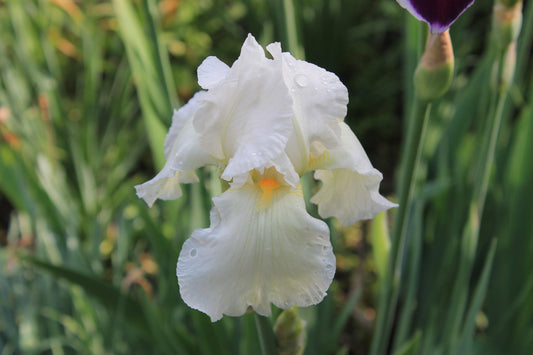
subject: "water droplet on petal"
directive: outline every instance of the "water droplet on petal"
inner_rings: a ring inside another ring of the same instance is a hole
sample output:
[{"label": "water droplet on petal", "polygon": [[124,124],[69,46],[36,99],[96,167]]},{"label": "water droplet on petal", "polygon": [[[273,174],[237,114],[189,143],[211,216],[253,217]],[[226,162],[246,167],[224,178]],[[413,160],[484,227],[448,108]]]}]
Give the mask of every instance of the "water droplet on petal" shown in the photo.
[{"label": "water droplet on petal", "polygon": [[287,63],[289,67],[292,67],[294,65],[293,61],[294,63],[294,59],[292,58],[288,58]]},{"label": "water droplet on petal", "polygon": [[190,256],[192,257],[196,257],[197,255],[197,249],[194,248],[190,250]]},{"label": "water droplet on petal", "polygon": [[295,76],[295,81],[298,86],[302,87],[302,88],[307,86],[309,81],[307,77],[308,76],[306,76],[302,74],[299,74]]}]

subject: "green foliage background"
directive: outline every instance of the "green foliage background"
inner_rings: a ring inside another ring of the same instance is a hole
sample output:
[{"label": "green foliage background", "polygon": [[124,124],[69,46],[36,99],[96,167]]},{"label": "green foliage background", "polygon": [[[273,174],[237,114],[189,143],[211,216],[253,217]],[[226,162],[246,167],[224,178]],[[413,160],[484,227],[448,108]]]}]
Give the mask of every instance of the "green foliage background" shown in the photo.
[{"label": "green foliage background", "polygon": [[[381,191],[395,198],[395,180],[405,123],[413,99],[412,74],[418,61],[424,28],[392,0],[270,0],[135,0],[91,1],[55,0],[3,0],[0,9],[0,354],[31,353],[61,354],[70,353],[255,354],[261,351],[252,313],[240,318],[225,317],[213,325],[206,316],[187,307],[180,299],[174,270],[181,245],[195,228],[207,226],[211,197],[221,191],[214,168],[201,171],[201,184],[185,185],[183,198],[173,202],[158,202],[151,210],[135,196],[133,186],[151,178],[163,163],[163,142],[173,111],[197,92],[196,67],[211,54],[230,64],[237,58],[245,35],[251,32],[262,45],[281,40],[283,49],[337,74],[349,89],[350,99],[347,120],[357,134],[375,167],[385,174]],[[404,260],[397,313],[387,353],[494,353],[523,354],[533,347],[533,214],[530,201],[533,196],[533,66],[530,59],[533,40],[533,5],[525,3],[523,29],[518,42],[516,80],[509,88],[478,242],[470,243],[462,234],[475,181],[474,171],[493,99],[494,58],[490,41],[492,2],[479,0],[451,27],[457,66],[450,92],[433,106],[415,200],[409,220],[409,235]],[[305,354],[368,354],[387,261],[387,216],[380,218],[343,229],[332,219],[332,240],[338,260],[336,279],[322,304],[298,311],[306,322],[307,342]],[[281,312],[274,308],[273,321]]]}]

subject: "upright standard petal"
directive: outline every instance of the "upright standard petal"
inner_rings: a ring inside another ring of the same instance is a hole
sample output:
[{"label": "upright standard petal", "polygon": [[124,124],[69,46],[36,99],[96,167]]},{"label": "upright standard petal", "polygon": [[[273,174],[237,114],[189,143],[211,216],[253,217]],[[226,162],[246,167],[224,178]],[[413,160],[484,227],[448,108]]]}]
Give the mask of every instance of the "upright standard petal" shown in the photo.
[{"label": "upright standard petal", "polygon": [[213,156],[228,163],[221,177],[229,181],[254,169],[262,169],[272,165],[272,161],[283,152],[292,129],[292,100],[288,90],[283,81],[281,64],[266,58],[264,50],[250,34],[242,47],[240,56],[230,69],[224,79],[206,93],[204,102],[194,120],[194,126],[201,136],[202,146]]},{"label": "upright standard petal", "polygon": [[327,150],[319,145],[314,146],[312,152],[313,159],[310,164],[310,169],[320,169],[315,172],[315,178],[322,181],[322,188],[312,197],[311,202],[318,205],[319,214],[324,218],[335,216],[345,227],[360,220],[373,218],[377,214],[392,207],[398,206],[379,194],[379,186],[383,176],[377,169],[373,168],[361,144],[351,130],[344,122],[340,122],[341,136],[341,145],[335,149]]},{"label": "upright standard petal", "polygon": [[431,33],[441,33],[448,29],[463,12],[474,3],[474,0],[396,0],[399,4],[410,12],[415,18],[428,23]]},{"label": "upright standard petal", "polygon": [[348,96],[347,89],[336,75],[308,62],[297,60],[289,53],[282,53],[280,43],[271,43],[267,48],[275,60],[282,63],[283,73],[283,78],[293,100],[293,122],[294,128],[287,145],[286,151],[298,173],[303,174],[307,168],[309,156],[309,150],[311,143],[317,141],[329,148],[335,147],[338,143],[340,132],[337,121],[344,118],[347,112]]},{"label": "upright standard petal", "polygon": [[240,188],[228,190],[213,200],[215,206],[211,212],[211,227],[204,229],[196,230],[185,243],[178,259],[177,274],[182,298],[188,305],[209,315],[212,321],[220,319],[223,315],[240,316],[251,306],[258,314],[270,315],[270,303],[285,309],[295,306],[307,306],[316,304],[322,300],[333,278],[335,269],[335,259],[329,239],[329,230],[325,223],[312,217],[306,212],[301,188],[292,189],[279,183],[275,177],[261,177],[254,182],[250,180]]},{"label": "upright standard petal", "polygon": [[230,68],[216,57],[212,56],[208,56],[197,69],[198,79],[198,84],[204,89],[209,89],[214,87],[222,81],[226,76]]}]

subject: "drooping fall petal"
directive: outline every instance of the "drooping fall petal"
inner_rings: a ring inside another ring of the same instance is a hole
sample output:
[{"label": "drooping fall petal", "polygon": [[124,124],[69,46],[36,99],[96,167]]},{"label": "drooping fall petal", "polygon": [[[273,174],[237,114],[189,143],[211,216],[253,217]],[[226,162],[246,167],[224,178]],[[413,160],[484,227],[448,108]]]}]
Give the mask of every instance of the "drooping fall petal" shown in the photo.
[{"label": "drooping fall petal", "polygon": [[182,298],[188,305],[209,315],[212,321],[220,319],[222,315],[241,316],[250,305],[258,314],[270,315],[270,303],[285,309],[295,306],[308,306],[321,302],[333,278],[335,270],[335,259],[329,239],[329,230],[325,223],[310,216],[306,211],[301,189],[281,185],[273,178],[265,178],[256,183],[249,182],[237,189],[231,189],[213,199],[214,207],[211,212],[211,224],[209,228],[196,230],[185,243],[178,259],[177,274]]},{"label": "drooping fall petal", "polygon": [[341,144],[338,148],[329,150],[317,148],[314,154],[316,158],[312,160],[313,168],[317,169],[315,173],[315,178],[322,181],[322,188],[312,197],[311,202],[318,205],[319,214],[324,218],[334,216],[345,226],[350,225],[360,220],[369,219],[383,211],[397,206],[379,194],[379,186],[382,179],[382,174],[372,166],[361,144],[348,126],[344,123],[339,123],[341,130]]}]

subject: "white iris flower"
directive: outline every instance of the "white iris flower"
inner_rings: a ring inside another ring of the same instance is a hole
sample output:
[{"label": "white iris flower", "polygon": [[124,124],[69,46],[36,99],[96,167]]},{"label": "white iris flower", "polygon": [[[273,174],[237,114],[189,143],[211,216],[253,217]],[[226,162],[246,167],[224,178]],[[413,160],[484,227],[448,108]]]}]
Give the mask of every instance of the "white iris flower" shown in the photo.
[{"label": "white iris flower", "polygon": [[283,53],[278,42],[266,46],[273,59],[266,58],[263,48],[249,34],[238,58],[230,68],[215,57],[207,57],[198,69],[198,82],[205,91],[198,92],[186,105],[174,112],[172,125],[165,141],[166,166],[151,180],[136,187],[138,195],[151,206],[156,199],[176,199],[182,195],[180,184],[199,181],[194,170],[208,164],[216,164],[222,168],[221,178],[231,183],[231,188],[213,199],[214,206],[210,213],[211,224],[209,228],[196,230],[184,244],[177,265],[177,274],[182,298],[188,305],[209,315],[212,321],[219,320],[223,315],[240,316],[251,306],[260,315],[270,315],[270,303],[282,308],[317,304],[323,299],[335,273],[335,262],[327,224],[307,214],[299,178],[309,170],[315,170],[315,178],[322,180],[322,187],[311,201],[317,204],[321,217],[335,216],[346,226],[395,206],[378,193],[382,174],[374,169],[357,138],[343,121],[347,111],[348,95],[346,88],[335,75],[321,68]]}]

